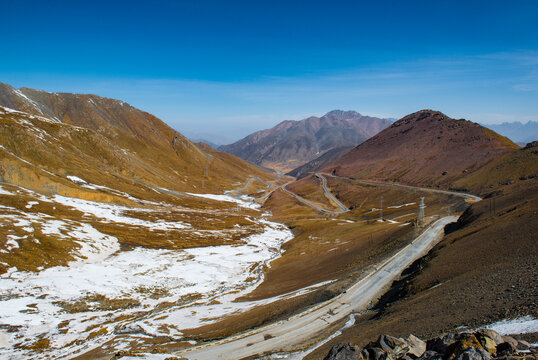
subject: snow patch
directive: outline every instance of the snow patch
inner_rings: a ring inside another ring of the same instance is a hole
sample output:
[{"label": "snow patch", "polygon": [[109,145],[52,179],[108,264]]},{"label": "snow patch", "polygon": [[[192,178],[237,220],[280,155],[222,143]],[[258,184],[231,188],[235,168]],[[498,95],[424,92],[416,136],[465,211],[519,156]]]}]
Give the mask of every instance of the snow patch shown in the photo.
[{"label": "snow patch", "polygon": [[188,195],[205,198],[218,201],[231,202],[236,203],[240,206],[246,208],[255,209],[259,209],[260,205],[252,201],[253,199],[247,196],[235,197],[229,195],[209,194],[205,194],[187,193]]},{"label": "snow patch", "polygon": [[512,319],[507,319],[485,326],[485,328],[493,330],[497,332],[502,335],[510,335],[521,334],[534,333],[538,332],[538,319],[536,319],[531,316],[525,316],[520,318]]},{"label": "snow patch", "polygon": [[158,221],[154,222],[140,219],[123,215],[123,212],[132,210],[134,209],[118,205],[102,203],[80,199],[67,197],[59,195],[55,195],[53,198],[54,201],[67,206],[74,208],[87,214],[106,221],[107,222],[121,223],[136,226],[146,227],[152,230],[170,230],[185,229],[190,227],[189,225],[182,222],[174,222]]},{"label": "snow patch", "polygon": [[0,195],[15,195],[15,194],[4,189],[0,186]]},{"label": "snow patch", "polygon": [[40,203],[37,201],[29,201],[25,207],[28,209],[30,209],[34,206],[32,205],[37,205]]}]

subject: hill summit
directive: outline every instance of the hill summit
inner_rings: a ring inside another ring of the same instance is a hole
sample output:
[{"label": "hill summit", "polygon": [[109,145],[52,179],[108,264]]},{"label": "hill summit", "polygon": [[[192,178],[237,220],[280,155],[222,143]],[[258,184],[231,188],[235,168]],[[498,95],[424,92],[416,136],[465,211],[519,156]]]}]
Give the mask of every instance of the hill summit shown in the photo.
[{"label": "hill summit", "polygon": [[462,119],[457,121],[440,112],[431,110],[421,110],[400,119],[384,130],[325,167],[324,171],[331,172],[342,176],[391,181],[429,186],[450,186],[452,182],[477,169],[508,151],[519,147],[508,139],[476,123]]}]

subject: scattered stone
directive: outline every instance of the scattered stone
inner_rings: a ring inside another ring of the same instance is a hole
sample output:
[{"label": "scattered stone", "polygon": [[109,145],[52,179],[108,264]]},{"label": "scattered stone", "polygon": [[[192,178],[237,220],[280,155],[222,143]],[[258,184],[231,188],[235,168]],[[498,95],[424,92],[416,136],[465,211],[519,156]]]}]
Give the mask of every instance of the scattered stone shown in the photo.
[{"label": "scattered stone", "polygon": [[506,342],[499,344],[497,347],[497,353],[500,355],[511,355],[517,353],[517,342],[515,346],[512,342]]},{"label": "scattered stone", "polygon": [[426,342],[425,342],[413,335],[410,335],[406,340],[406,341],[408,345],[408,353],[412,355],[417,358],[422,356],[425,353],[426,349]]},{"label": "scattered stone", "polygon": [[366,348],[380,348],[386,352],[396,352],[402,348],[406,347],[407,343],[404,340],[387,335],[381,335],[375,342],[368,344]]},{"label": "scattered stone", "polygon": [[455,338],[454,334],[446,334],[439,337],[438,337],[428,340],[426,349],[429,350],[439,353],[444,354],[447,350],[450,345],[454,343],[455,339]]},{"label": "scattered stone", "polygon": [[357,346],[348,343],[344,344],[340,344],[334,345],[331,349],[329,353],[323,360],[362,360],[365,358],[361,357],[361,349]]},{"label": "scattered stone", "polygon": [[515,338],[508,336],[502,336],[503,342],[507,342],[510,343],[516,347],[517,347],[518,342]]},{"label": "scattered stone", "polygon": [[436,352],[431,350],[427,350],[420,358],[419,356],[419,360],[442,360],[443,358],[444,357],[440,354]]},{"label": "scattered stone", "polygon": [[482,329],[471,333],[446,334],[430,339],[426,342],[413,335],[405,339],[393,337],[389,335],[380,335],[376,341],[371,342],[362,349],[349,343],[334,345],[324,360],[493,360],[538,360],[538,349],[525,341],[520,341],[508,336],[502,336],[490,329]]},{"label": "scattered stone", "polygon": [[489,338],[491,339],[498,345],[504,342],[505,342],[502,337],[502,336],[497,333],[496,331],[489,329],[482,329],[480,330],[479,330],[475,333],[479,339],[480,341],[480,337],[484,336]]},{"label": "scattered stone", "polygon": [[489,353],[485,350],[481,348],[476,348],[472,346],[471,346],[461,353],[456,359],[457,360],[490,360],[491,358]]},{"label": "scattered stone", "polygon": [[[495,354],[496,352],[497,342],[490,337],[480,332],[478,332],[474,334],[484,349],[490,354]],[[502,337],[500,337],[497,333],[498,338],[497,340],[501,339],[500,340],[501,343],[502,341]]]},{"label": "scattered stone", "polygon": [[517,349],[521,351],[522,350],[530,350],[532,346],[531,344],[526,341],[517,339],[518,342]]},{"label": "scattered stone", "polygon": [[385,360],[387,357],[387,353],[380,348],[374,347],[370,347],[366,348],[368,356],[366,359],[371,360]]},{"label": "scattered stone", "polygon": [[448,347],[447,352],[444,357],[448,360],[452,360],[456,359],[464,352],[471,347],[478,348],[482,348],[480,343],[474,334],[468,333],[462,333],[455,336],[456,341]]}]

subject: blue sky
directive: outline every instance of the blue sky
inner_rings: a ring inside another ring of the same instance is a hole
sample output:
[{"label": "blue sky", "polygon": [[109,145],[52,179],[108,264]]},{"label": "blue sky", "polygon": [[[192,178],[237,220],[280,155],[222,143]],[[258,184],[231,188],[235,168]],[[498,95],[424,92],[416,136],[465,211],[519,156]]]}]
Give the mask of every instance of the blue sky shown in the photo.
[{"label": "blue sky", "polygon": [[440,110],[451,116],[486,123],[538,120],[538,1],[308,1],[94,1],[90,2],[68,1],[6,1],[2,2],[0,81],[18,87],[25,86],[49,91],[91,93],[120,99],[156,115],[184,134],[223,143],[235,140],[253,131],[270,127],[285,119],[300,119],[310,115],[321,115],[333,109],[355,110],[364,114],[398,118],[424,108]]}]

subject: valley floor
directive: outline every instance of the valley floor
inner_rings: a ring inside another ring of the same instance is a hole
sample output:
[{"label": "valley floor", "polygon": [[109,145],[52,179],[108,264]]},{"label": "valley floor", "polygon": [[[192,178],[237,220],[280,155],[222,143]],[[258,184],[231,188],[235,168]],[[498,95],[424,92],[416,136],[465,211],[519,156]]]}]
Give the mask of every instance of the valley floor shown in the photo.
[{"label": "valley floor", "polygon": [[[437,193],[422,189],[358,183],[347,179],[327,177],[303,179],[310,190],[305,192],[297,182],[290,190],[300,198],[292,196],[276,185],[265,184],[251,177],[236,193],[245,192],[265,202],[263,210],[250,198],[223,195],[175,194],[172,203],[141,201],[124,195],[126,202],[122,205],[58,196],[44,196],[16,186],[3,183],[0,194],[2,230],[7,239],[0,257],[4,272],[0,277],[0,306],[5,309],[0,320],[0,353],[15,359],[48,357],[89,359],[108,358],[119,351],[129,354],[169,353],[226,337],[289,318],[319,303],[348,303],[337,299],[353,295],[350,286],[375,270],[379,263],[405,247],[431,223],[467,207],[465,197],[454,193]],[[398,304],[389,307],[391,291],[374,311],[351,319],[357,324],[306,357],[321,358],[331,344],[342,339],[356,339],[353,334],[397,333],[389,324],[406,324],[410,312],[390,316]],[[296,344],[279,343],[276,333],[258,334],[260,343],[276,345],[257,349],[249,340],[242,346],[251,349],[246,355],[264,352],[301,350],[315,338],[339,329],[352,311],[364,310],[367,302],[358,307],[322,309],[333,319],[330,326],[312,322],[310,340]],[[416,288],[437,292],[447,288],[440,273]],[[469,250],[469,256],[484,256],[484,264],[490,264],[495,248],[487,255],[473,247],[458,249],[452,246],[455,255]],[[536,265],[520,262],[519,273],[527,280]],[[426,197],[426,218],[417,221],[419,197]],[[462,225],[442,242],[453,241],[466,228]],[[470,277],[477,289],[487,289],[490,283]],[[456,317],[452,323],[476,325],[465,317]],[[37,248],[46,253],[43,257],[28,261]],[[352,210],[333,213],[318,208],[333,209],[344,206]],[[443,306],[459,302],[451,292]],[[510,279],[497,279],[495,273],[490,281],[511,284]],[[419,305],[414,305],[417,319],[424,316]],[[384,201],[382,221],[378,205],[381,195]],[[396,277],[406,265],[402,263],[391,275]],[[472,314],[483,299],[477,295],[477,305],[471,305]],[[302,199],[317,202],[317,206],[306,206]],[[63,250],[55,261],[44,261]],[[497,314],[488,319],[496,320],[503,316]],[[480,209],[481,202],[470,207]],[[526,304],[528,314],[535,315]],[[507,270],[500,265],[500,274]]]}]

